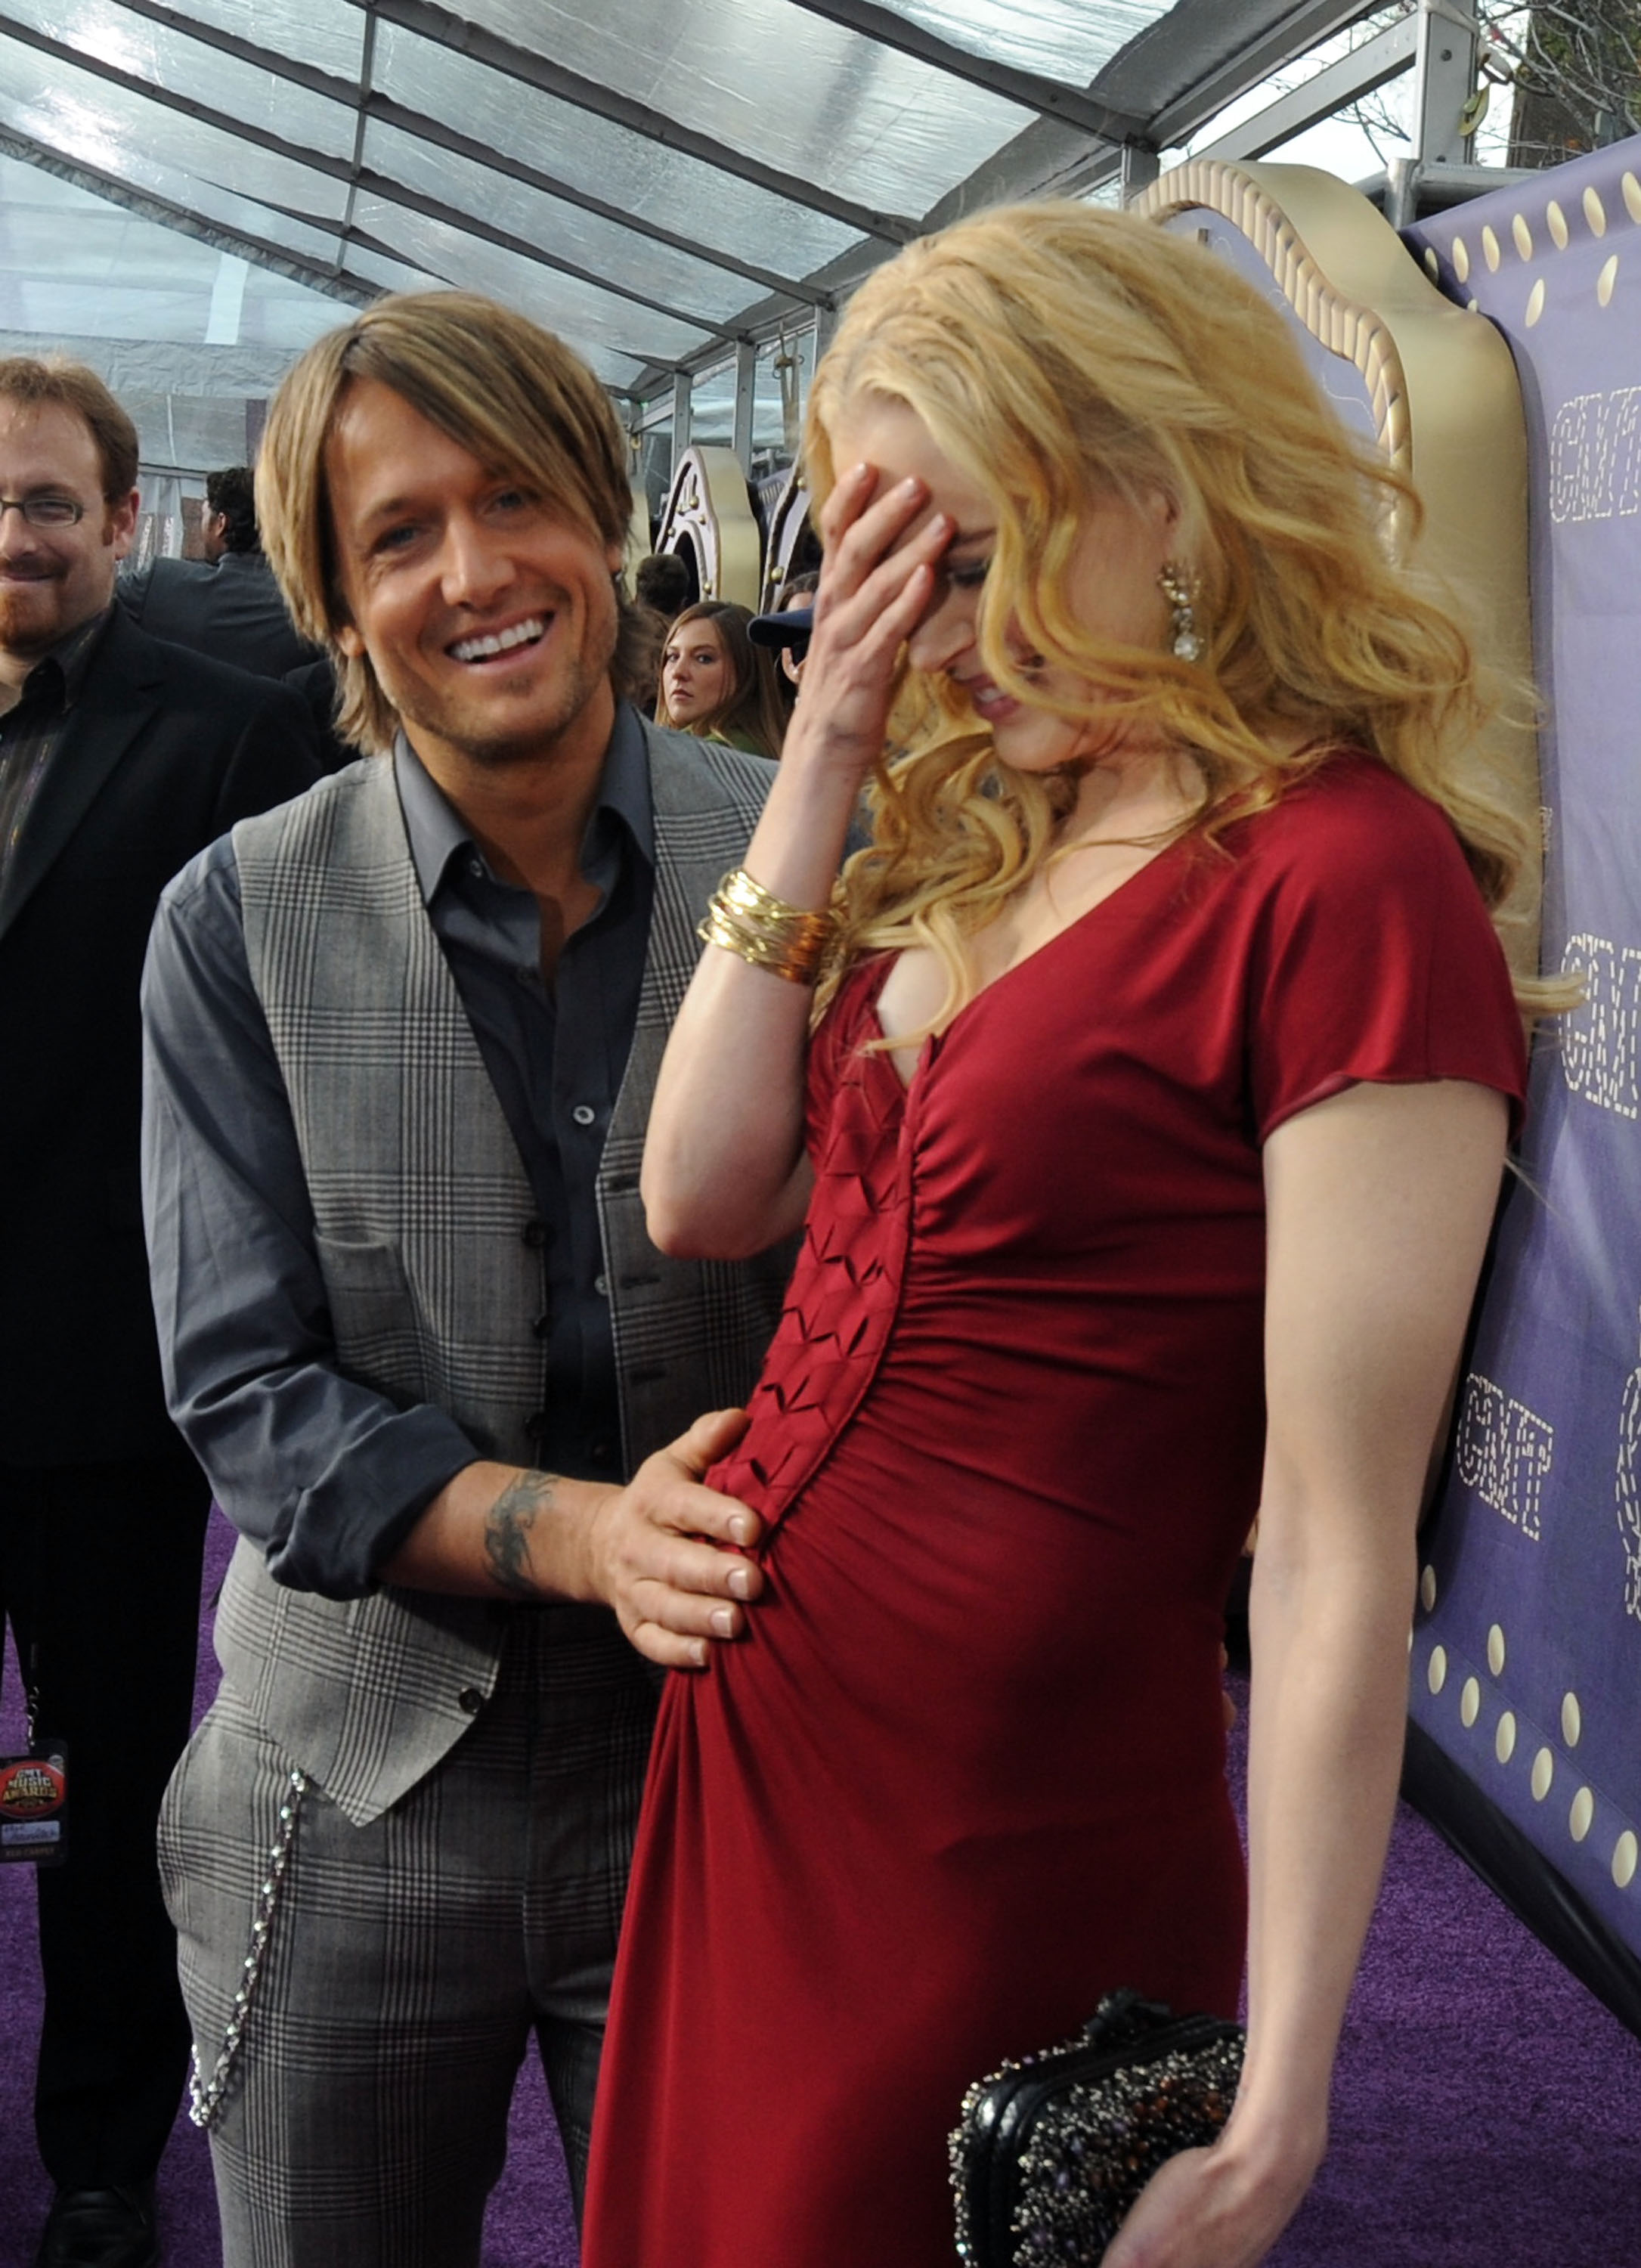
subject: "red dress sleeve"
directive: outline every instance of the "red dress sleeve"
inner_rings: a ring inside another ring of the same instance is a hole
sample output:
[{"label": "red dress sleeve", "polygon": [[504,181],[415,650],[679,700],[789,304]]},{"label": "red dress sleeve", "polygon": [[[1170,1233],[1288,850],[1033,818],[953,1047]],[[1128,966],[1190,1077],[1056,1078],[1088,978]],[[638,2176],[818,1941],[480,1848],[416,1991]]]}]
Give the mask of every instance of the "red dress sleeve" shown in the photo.
[{"label": "red dress sleeve", "polygon": [[1502,948],[1453,830],[1443,812],[1372,758],[1352,755],[1335,759],[1268,815],[1247,822],[1262,902],[1249,964],[1250,1085],[1255,1123],[1262,1141],[1286,1119],[1354,1082],[1474,1081],[1507,1094],[1519,1125],[1527,1073],[1522,1027]]}]

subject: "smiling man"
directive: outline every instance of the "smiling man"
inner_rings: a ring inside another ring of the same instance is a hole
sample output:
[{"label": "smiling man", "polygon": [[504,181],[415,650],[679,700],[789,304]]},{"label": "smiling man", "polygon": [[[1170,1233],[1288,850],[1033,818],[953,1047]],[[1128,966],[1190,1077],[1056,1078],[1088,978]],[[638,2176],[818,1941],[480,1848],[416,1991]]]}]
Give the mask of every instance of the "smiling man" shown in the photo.
[{"label": "smiling man", "polygon": [[38,2268],[147,2268],[158,2257],[151,2185],[181,2091],[188,2036],[153,1851],[158,1797],[188,1731],[207,1488],[165,1410],[143,1244],[139,1189],[139,974],[156,901],[172,874],[236,820],[294,795],[316,775],[306,714],[289,692],[152,640],[113,606],[115,574],[136,525],[138,445],[129,417],[85,365],[0,358],[0,1183],[5,1193],[0,1284],[0,1609],[11,1619],[27,1689],[32,1745],[68,1760],[64,1842],[26,1840],[37,1824],[0,1810],[5,1857],[45,1851],[39,1898],[46,2003],[36,2087],[36,2132],[56,2194],[37,2256]]},{"label": "smiling man", "polygon": [[519,2058],[536,2033],[578,2188],[658,1663],[696,1666],[740,1629],[758,1575],[716,1543],[751,1540],[754,1523],[697,1477],[736,1421],[693,1419],[744,1397],[779,1309],[785,1255],[728,1268],[663,1259],[644,1233],[637,1174],[652,1083],[710,889],[743,851],[770,769],[734,751],[654,730],[614,695],[623,618],[614,583],[630,507],[624,439],[601,387],[556,339],[482,298],[450,293],[386,299],[309,351],[272,406],[258,480],[263,535],[298,625],[335,657],[347,736],[376,754],[212,850],[167,893],[147,971],[149,1226],[173,1410],[241,1534],[217,1626],[224,1687],[172,1786],[161,1840],[199,2066],[195,2115],[210,2129],[228,2268],[455,2268],[475,2260]]}]

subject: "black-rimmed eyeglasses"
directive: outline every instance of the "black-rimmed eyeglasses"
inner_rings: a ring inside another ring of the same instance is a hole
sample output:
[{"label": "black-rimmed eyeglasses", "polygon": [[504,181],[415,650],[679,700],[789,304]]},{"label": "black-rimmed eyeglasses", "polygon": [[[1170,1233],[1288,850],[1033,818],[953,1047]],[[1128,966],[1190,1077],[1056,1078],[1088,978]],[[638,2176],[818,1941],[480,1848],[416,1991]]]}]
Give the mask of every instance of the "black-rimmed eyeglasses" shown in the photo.
[{"label": "black-rimmed eyeglasses", "polygon": [[84,518],[85,507],[73,497],[53,494],[42,494],[21,499],[0,497],[0,521],[6,512],[16,509],[30,526],[44,529],[63,529],[78,523]]}]

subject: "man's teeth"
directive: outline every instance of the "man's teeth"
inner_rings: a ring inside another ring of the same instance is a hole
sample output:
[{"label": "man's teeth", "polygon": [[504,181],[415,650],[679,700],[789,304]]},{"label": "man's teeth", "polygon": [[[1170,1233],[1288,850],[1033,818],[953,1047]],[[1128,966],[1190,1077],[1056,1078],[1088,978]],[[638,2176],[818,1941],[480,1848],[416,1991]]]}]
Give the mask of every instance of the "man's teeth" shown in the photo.
[{"label": "man's teeth", "polygon": [[540,618],[531,618],[498,632],[474,637],[457,643],[449,649],[453,658],[463,663],[491,657],[538,639],[544,634],[545,625]]}]

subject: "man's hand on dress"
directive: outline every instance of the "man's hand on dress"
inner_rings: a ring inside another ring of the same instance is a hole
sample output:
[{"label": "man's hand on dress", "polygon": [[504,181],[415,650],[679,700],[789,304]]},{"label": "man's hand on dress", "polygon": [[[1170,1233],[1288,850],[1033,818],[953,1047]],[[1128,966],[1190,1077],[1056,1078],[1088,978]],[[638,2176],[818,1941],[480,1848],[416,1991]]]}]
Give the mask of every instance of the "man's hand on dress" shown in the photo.
[{"label": "man's hand on dress", "polygon": [[748,1507],[700,1484],[709,1464],[732,1449],[746,1428],[746,1412],[723,1410],[699,1418],[684,1436],[644,1461],[626,1487],[615,1487],[482,1460],[466,1466],[435,1496],[379,1575],[388,1584],[527,1604],[555,1601],[594,1602],[611,1606],[629,1641],[646,1657],[667,1668],[704,1668],[712,1641],[735,1638],[745,1627],[744,1602],[755,1599],[764,1584],[760,1569],[741,1553],[759,1542],[763,1524]]},{"label": "man's hand on dress", "polygon": [[626,1487],[611,1491],[592,1513],[587,1536],[589,1590],[614,1609],[627,1637],[641,1653],[666,1668],[705,1668],[711,1642],[732,1639],[745,1629],[744,1602],[755,1599],[763,1584],[762,1572],[740,1551],[757,1543],[762,1524],[747,1506],[702,1485],[701,1476],[711,1462],[729,1452],[746,1428],[744,1410],[708,1412],[673,1444],[646,1459]]}]

